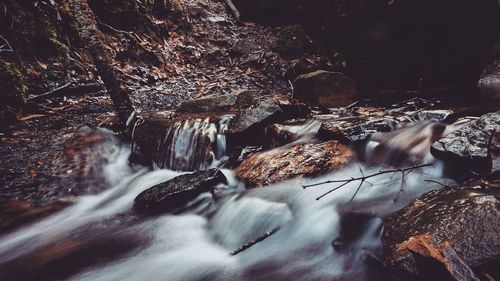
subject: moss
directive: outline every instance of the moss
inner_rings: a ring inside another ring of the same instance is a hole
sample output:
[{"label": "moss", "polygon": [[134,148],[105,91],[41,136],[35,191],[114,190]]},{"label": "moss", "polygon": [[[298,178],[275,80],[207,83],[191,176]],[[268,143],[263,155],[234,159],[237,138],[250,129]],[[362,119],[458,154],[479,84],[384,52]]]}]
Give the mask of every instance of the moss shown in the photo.
[{"label": "moss", "polygon": [[11,106],[19,110],[25,103],[26,99],[26,93],[27,89],[25,85],[21,74],[18,68],[13,64],[0,59],[0,83],[1,87],[0,92],[0,99],[1,103]]},{"label": "moss", "polygon": [[299,57],[308,51],[308,49],[312,47],[312,43],[311,40],[301,25],[293,25],[282,28],[276,40],[273,42],[272,47],[274,50],[283,55],[293,57]]},{"label": "moss", "polygon": [[[26,49],[37,55],[65,55],[68,51],[68,47],[58,40],[59,27],[56,23],[55,15],[50,14],[39,7],[35,7],[32,3],[25,1],[6,0],[4,6],[5,14],[0,17],[0,32],[7,34],[12,44],[16,46],[16,50],[21,50]],[[16,28],[7,28],[11,26]]]}]

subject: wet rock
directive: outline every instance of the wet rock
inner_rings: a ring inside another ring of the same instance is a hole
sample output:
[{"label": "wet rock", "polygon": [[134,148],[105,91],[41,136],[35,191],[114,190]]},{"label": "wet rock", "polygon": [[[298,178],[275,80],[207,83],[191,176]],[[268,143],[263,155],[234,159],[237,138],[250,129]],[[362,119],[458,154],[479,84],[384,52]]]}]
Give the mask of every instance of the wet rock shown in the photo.
[{"label": "wet rock", "polygon": [[277,52],[282,55],[290,57],[299,57],[310,49],[312,45],[312,41],[307,34],[303,26],[299,25],[294,25],[290,26],[287,26],[281,29],[276,40],[272,44],[272,48]]},{"label": "wet rock", "polygon": [[497,60],[490,65],[484,70],[478,83],[478,87],[479,91],[484,98],[490,100],[496,101],[496,102],[500,101],[500,60]]},{"label": "wet rock", "polygon": [[315,120],[293,119],[281,123],[277,123],[269,125],[266,129],[266,136],[269,140],[268,141],[268,146],[272,148],[281,146],[297,140],[301,138],[306,137],[312,138],[316,136],[321,123],[321,122]]},{"label": "wet rock", "polygon": [[492,162],[491,167],[492,165],[491,172],[493,174],[500,174],[500,129],[496,129],[491,139],[489,148],[490,156]]},{"label": "wet rock", "polygon": [[[487,267],[491,264],[498,264],[500,255],[500,241],[497,236],[500,231],[500,202],[496,197],[479,191],[468,190],[442,189],[428,192],[407,207],[384,220],[385,227],[383,237],[383,241],[385,256],[385,263],[391,274],[392,280],[476,280],[473,273],[468,269],[488,271],[495,268]],[[449,277],[443,279],[438,274]],[[461,279],[457,276],[468,276]]]},{"label": "wet rock", "polygon": [[196,172],[179,176],[160,184],[154,186],[142,192],[135,198],[134,207],[138,212],[147,213],[158,213],[181,207],[202,193],[207,192],[216,185],[222,183],[226,183],[227,179],[221,171],[217,169],[211,169],[209,170],[200,172]]},{"label": "wet rock", "polygon": [[289,119],[304,117],[308,115],[310,111],[308,107],[304,104],[285,97],[280,97],[276,98],[269,98],[257,104],[255,107],[240,109],[234,118],[230,123],[227,130],[232,145],[261,144],[266,141],[262,137],[264,133],[264,130],[267,125]]},{"label": "wet rock", "polygon": [[54,158],[52,162],[52,176],[55,181],[56,186],[50,184],[41,188],[42,191],[46,192],[45,196],[50,198],[55,195],[59,197],[68,197],[89,194],[95,194],[107,189],[109,185],[103,172],[104,167],[115,157],[119,149],[120,141],[111,131],[100,128],[92,128],[84,126],[78,129],[72,137],[65,142],[62,149]]},{"label": "wet rock", "polygon": [[244,108],[248,107],[254,103],[254,93],[248,90],[240,90],[229,94],[223,95],[213,95],[205,97],[195,99],[187,100],[183,102],[178,106],[176,111],[180,113],[193,113],[216,112],[227,112],[236,111],[237,109]]},{"label": "wet rock", "polygon": [[344,143],[348,144],[363,141],[370,137],[373,134],[379,132],[389,132],[393,130],[397,127],[397,123],[394,119],[386,118],[372,118],[374,119],[360,117],[352,120],[340,121],[329,121],[322,123],[322,124],[318,132],[319,138],[327,140],[338,140]]},{"label": "wet rock", "polygon": [[354,80],[339,72],[330,72],[321,70],[298,76],[294,83],[294,97],[314,104],[326,107],[337,107],[349,105],[356,100],[357,92],[357,88]]},{"label": "wet rock", "polygon": [[300,144],[285,148],[280,148],[260,153],[253,154],[234,170],[237,178],[246,183],[247,187],[258,187],[267,185],[295,177],[304,176],[310,177],[339,169],[343,167],[353,160],[354,154],[350,149],[336,141],[331,141],[315,144]]},{"label": "wet rock", "polygon": [[467,171],[473,171],[477,173],[489,173],[491,166],[491,160],[488,155],[488,149],[489,141],[494,131],[500,127],[500,112],[495,112],[481,116],[480,119],[464,126],[460,129],[435,142],[432,146],[431,152],[435,156],[447,162],[452,163],[458,167]]}]

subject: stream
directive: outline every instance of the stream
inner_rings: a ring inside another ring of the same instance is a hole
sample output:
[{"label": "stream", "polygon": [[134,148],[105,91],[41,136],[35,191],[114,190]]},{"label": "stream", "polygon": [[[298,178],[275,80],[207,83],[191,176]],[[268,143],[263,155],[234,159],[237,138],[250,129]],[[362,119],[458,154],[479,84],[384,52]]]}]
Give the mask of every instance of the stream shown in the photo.
[{"label": "stream", "polygon": [[[366,164],[371,161],[353,162],[344,169],[315,178],[297,178],[262,188],[248,189],[234,177],[232,170],[222,169],[228,180],[228,184],[216,186],[216,192],[202,193],[180,211],[156,216],[139,216],[132,209],[135,197],[144,190],[184,173],[165,168],[173,166],[175,156],[187,158],[182,163],[183,167],[204,169],[222,164],[225,151],[224,126],[197,122],[193,125],[184,124],[168,135],[173,139],[162,149],[167,157],[152,170],[139,166],[130,167],[128,161],[131,150],[129,144],[110,149],[109,161],[103,172],[110,188],[98,194],[80,197],[73,205],[54,215],[0,237],[0,280],[170,280],[350,280],[384,280],[380,271],[382,222],[382,218],[404,207],[412,200],[439,186],[426,179],[447,180],[442,178],[443,165],[430,155],[428,142],[434,123],[423,123],[392,133],[391,142],[424,154],[423,161],[434,165],[416,169],[402,178],[401,173],[388,173],[372,178],[363,185],[353,198],[360,182],[351,182],[318,200],[319,196],[331,190],[336,184],[320,185],[304,189],[303,185],[369,175],[388,168],[383,165]],[[216,159],[194,158],[198,148],[195,139],[200,134],[211,134],[218,147],[214,153]],[[262,241],[235,255],[229,253],[269,231],[277,231]],[[364,160],[379,155],[376,141],[369,141],[365,148]],[[426,134],[421,142],[407,147],[408,134]],[[390,162],[401,155],[390,149],[384,151],[383,162]],[[304,131],[302,141],[309,141],[310,134]],[[317,127],[308,124],[304,130]]]}]

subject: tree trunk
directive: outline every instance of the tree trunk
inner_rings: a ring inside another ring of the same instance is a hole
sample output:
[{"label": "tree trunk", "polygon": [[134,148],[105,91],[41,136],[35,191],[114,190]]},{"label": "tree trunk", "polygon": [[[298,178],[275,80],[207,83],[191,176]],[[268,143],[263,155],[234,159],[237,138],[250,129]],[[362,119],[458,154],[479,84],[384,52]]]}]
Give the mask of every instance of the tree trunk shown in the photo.
[{"label": "tree trunk", "polygon": [[109,49],[104,45],[104,37],[97,27],[96,19],[88,4],[88,0],[69,0],[69,6],[74,15],[75,21],[77,24],[77,29],[81,40],[89,51],[95,63],[98,73],[101,77],[104,83],[108,93],[117,111],[122,126],[125,127],[126,121],[134,110],[129,95],[129,91],[112,66],[112,60],[113,56]]}]

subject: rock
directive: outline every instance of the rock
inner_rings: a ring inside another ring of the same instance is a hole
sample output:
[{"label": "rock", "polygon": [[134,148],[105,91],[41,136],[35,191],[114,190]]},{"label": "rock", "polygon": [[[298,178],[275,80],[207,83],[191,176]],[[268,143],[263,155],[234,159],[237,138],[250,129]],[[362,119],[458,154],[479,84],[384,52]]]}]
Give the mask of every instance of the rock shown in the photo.
[{"label": "rock", "polygon": [[478,83],[478,89],[480,93],[485,99],[495,101],[497,102],[500,101],[500,59],[494,62],[484,70]]},{"label": "rock", "polygon": [[[500,241],[498,234],[500,230],[500,202],[496,197],[479,191],[469,190],[460,190],[443,188],[429,192],[413,202],[409,206],[385,219],[384,226],[383,242],[385,257],[384,262],[392,276],[391,280],[477,280],[467,268],[489,272],[496,270],[495,266],[500,262]],[[437,274],[427,279],[430,270],[429,263],[422,263],[422,257],[431,258],[433,264],[438,263],[441,272],[455,277],[455,279],[441,279]],[[464,279],[458,279],[456,274],[463,274],[470,277]]]},{"label": "rock", "polygon": [[479,120],[470,123],[464,126],[460,129],[435,142],[432,146],[431,151],[434,156],[467,171],[473,171],[477,173],[489,173],[491,168],[491,160],[488,155],[489,140],[494,132],[500,125],[500,112],[496,112],[482,115]]},{"label": "rock", "polygon": [[65,142],[61,151],[57,153],[51,162],[52,170],[52,176],[55,180],[56,187],[52,185],[52,181],[48,186],[44,186],[40,189],[47,193],[44,195],[49,198],[56,194],[59,197],[68,197],[91,194],[96,194],[110,187],[103,172],[104,168],[111,160],[115,158],[119,148],[120,141],[111,131],[100,128],[91,128],[86,126],[82,126]]},{"label": "rock", "polygon": [[381,132],[389,132],[393,130],[397,127],[397,123],[394,119],[386,118],[372,118],[360,117],[352,120],[340,121],[329,121],[323,122],[318,132],[318,136],[322,139],[327,140],[338,140],[346,144],[349,144],[366,140],[374,133]]},{"label": "rock", "polygon": [[210,170],[181,175],[165,182],[154,186],[140,193],[135,199],[134,204],[134,208],[139,212],[152,214],[166,211],[184,206],[188,202],[196,197],[203,192],[207,192],[216,185],[222,183],[226,183],[227,179],[221,171],[217,169],[210,169]]},{"label": "rock", "polygon": [[350,78],[339,72],[320,71],[309,73],[298,76],[294,83],[294,97],[314,104],[326,107],[337,107],[346,106],[352,103],[356,100],[357,92],[357,88],[355,82]]},{"label": "rock", "polygon": [[333,71],[333,67],[329,61],[325,58],[320,56],[303,56],[298,59],[292,61],[286,73],[287,78],[292,81],[296,79],[300,75],[316,71],[321,70]]},{"label": "rock", "polygon": [[350,149],[336,141],[330,141],[316,144],[300,144],[285,148],[280,148],[260,153],[253,154],[235,169],[235,174],[238,179],[244,182],[249,187],[259,187],[292,178],[302,176],[310,177],[340,169],[352,161],[354,157],[354,153]]},{"label": "rock", "polygon": [[491,171],[492,174],[500,174],[500,129],[496,129],[491,139],[489,150],[490,153],[489,158],[490,156],[492,162],[491,165],[492,166]]},{"label": "rock", "polygon": [[240,90],[229,94],[223,95],[213,95],[205,97],[194,99],[184,101],[178,106],[176,111],[180,113],[194,113],[217,112],[227,112],[236,111],[237,109],[244,108],[248,107],[254,103],[254,97],[252,92],[248,90]]},{"label": "rock", "polygon": [[277,52],[282,55],[290,57],[299,57],[308,51],[312,46],[312,42],[304,29],[304,27],[300,25],[293,25],[291,26],[287,26],[281,29],[276,40],[272,44],[272,48]]},{"label": "rock", "polygon": [[269,140],[268,141],[268,146],[272,148],[278,147],[289,143],[297,140],[301,138],[307,137],[312,138],[316,136],[321,123],[320,121],[316,120],[292,119],[281,123],[277,123],[269,125],[266,129],[266,136]]},{"label": "rock", "polygon": [[264,130],[267,125],[289,119],[305,117],[310,113],[309,108],[304,104],[285,97],[279,97],[275,98],[269,98],[259,103],[255,107],[241,109],[239,110],[233,120],[229,123],[227,134],[232,145],[262,144],[265,140],[262,136],[264,135]]},{"label": "rock", "polygon": [[244,39],[239,41],[232,47],[231,51],[236,54],[239,55],[247,55],[254,52],[261,50],[261,48],[259,44],[253,41],[246,39]]}]

